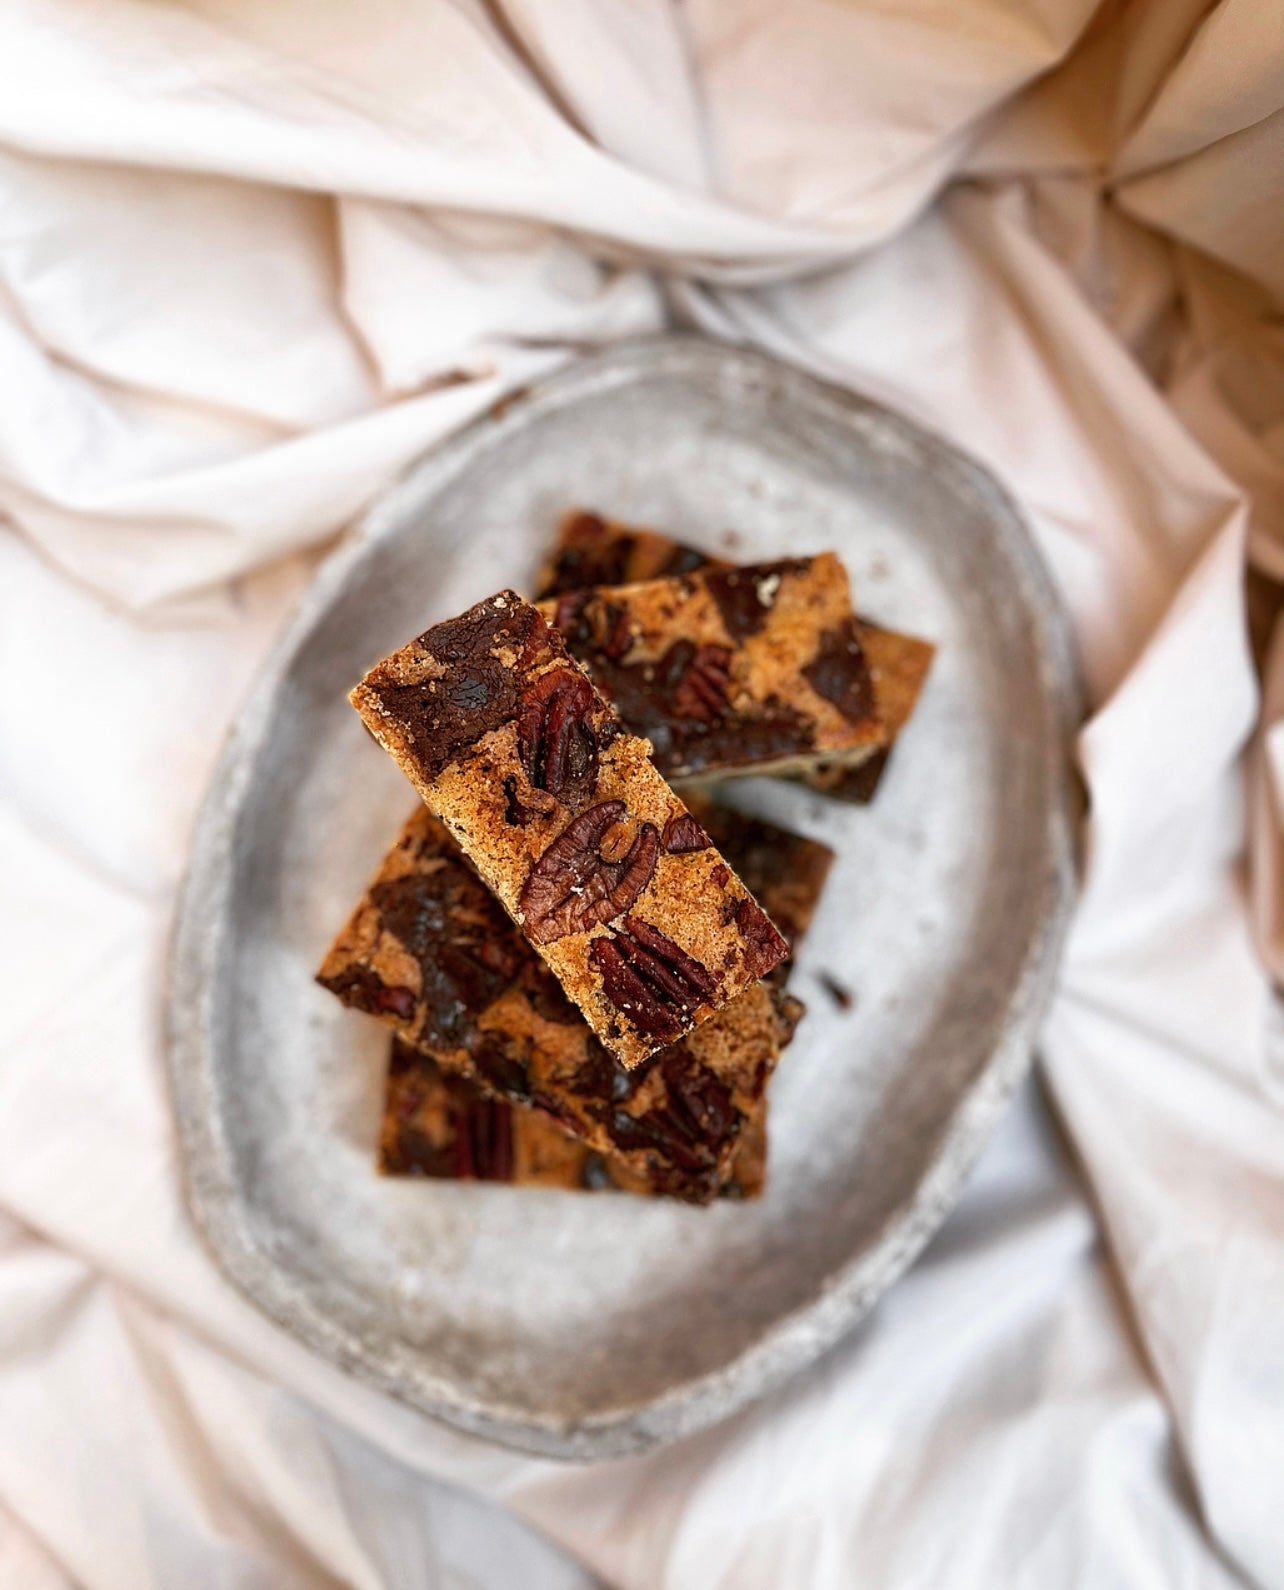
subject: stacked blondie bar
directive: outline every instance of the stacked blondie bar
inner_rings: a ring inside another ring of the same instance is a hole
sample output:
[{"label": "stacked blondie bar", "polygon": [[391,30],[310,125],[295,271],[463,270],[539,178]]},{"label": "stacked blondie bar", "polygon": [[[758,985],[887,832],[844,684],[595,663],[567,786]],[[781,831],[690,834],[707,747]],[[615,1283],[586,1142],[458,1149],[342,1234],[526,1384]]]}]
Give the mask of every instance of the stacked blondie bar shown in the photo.
[{"label": "stacked blondie bar", "polygon": [[676,1197],[694,1203],[759,1194],[767,1171],[767,1085],[804,1012],[786,987],[787,957],[809,927],[833,856],[825,846],[739,813],[716,799],[719,781],[762,772],[802,779],[840,800],[869,801],[926,676],[933,650],[926,642],[874,626],[853,613],[844,568],[833,554],[736,567],[657,534],[576,512],[566,517],[534,603],[506,590],[426,632],[376,665],[352,693],[353,705],[422,798],[324,960],[317,979],[341,1000],[393,1028],[378,1165],[386,1173]]}]

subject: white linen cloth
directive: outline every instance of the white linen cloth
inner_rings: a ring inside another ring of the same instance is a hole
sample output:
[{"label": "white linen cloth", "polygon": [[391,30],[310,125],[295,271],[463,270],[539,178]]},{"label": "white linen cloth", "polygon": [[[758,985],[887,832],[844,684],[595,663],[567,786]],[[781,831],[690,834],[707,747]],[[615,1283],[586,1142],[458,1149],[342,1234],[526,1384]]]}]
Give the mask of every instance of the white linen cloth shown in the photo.
[{"label": "white linen cloth", "polygon": [[[1243,560],[1284,578],[1284,15],[1273,0],[794,0],[454,0],[230,6],[211,0],[9,0],[0,24],[0,1589],[486,1585],[676,1588],[1284,1586],[1284,1068],[1270,988],[1249,929],[1241,759],[1258,707],[1244,624]],[[269,1325],[216,1273],[182,1207],[159,1035],[167,930],[196,806],[228,722],[324,544],[423,447],[580,347],[669,322],[752,343],[903,408],[984,459],[1019,499],[1074,614],[1093,711],[1078,746],[1089,797],[1083,895],[1040,1055],[1043,1086],[1026,1088],[928,1254],[849,1341],[765,1403],[671,1450],[591,1468],[531,1461],[453,1434],[351,1381]],[[1279,644],[1253,792],[1253,924],[1273,976],[1283,974],[1284,642]]]}]

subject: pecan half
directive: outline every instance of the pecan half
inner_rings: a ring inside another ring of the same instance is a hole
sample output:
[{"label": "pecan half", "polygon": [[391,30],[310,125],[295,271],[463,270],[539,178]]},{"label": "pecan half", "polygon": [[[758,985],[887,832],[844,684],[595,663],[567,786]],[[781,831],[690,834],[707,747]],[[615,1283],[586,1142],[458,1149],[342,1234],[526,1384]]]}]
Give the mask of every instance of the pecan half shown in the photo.
[{"label": "pecan half", "polygon": [[[659,1067],[665,1087],[659,1103],[635,1115],[619,1108],[611,1114],[607,1129],[616,1145],[625,1150],[648,1149],[689,1175],[715,1171],[722,1153],[739,1135],[741,1124],[729,1090],[713,1073],[695,1061],[684,1045],[678,1044],[665,1052]],[[658,1165],[652,1169],[664,1174]]]},{"label": "pecan half", "polygon": [[709,1169],[715,1161],[705,1146],[692,1141],[688,1130],[683,1123],[672,1118],[669,1111],[658,1109],[636,1117],[622,1110],[613,1113],[608,1130],[617,1147],[624,1151],[650,1150],[661,1155],[682,1172],[692,1174]]},{"label": "pecan half", "polygon": [[518,752],[531,785],[573,805],[592,791],[598,769],[598,740],[589,718],[595,701],[592,687],[582,674],[569,668],[556,668],[540,676],[522,693],[517,712]]},{"label": "pecan half", "polygon": [[735,922],[745,941],[745,968],[755,978],[761,977],[789,955],[789,946],[757,902],[746,895],[736,907]]},{"label": "pecan half", "polygon": [[603,655],[614,661],[622,661],[632,643],[632,625],[628,611],[624,605],[615,603],[603,603],[599,608],[597,646]]},{"label": "pecan half", "polygon": [[614,860],[604,859],[599,848],[611,829],[625,817],[626,803],[616,799],[593,806],[572,821],[535,864],[522,889],[518,904],[526,934],[537,944],[548,944],[573,932],[585,932],[600,923],[608,922],[630,909],[652,877],[660,852],[660,833],[652,823],[642,823],[628,851]]},{"label": "pecan half", "polygon": [[606,601],[589,589],[559,596],[554,612],[554,624],[576,655],[595,654],[615,662],[621,661],[631,646],[633,637],[632,621],[627,606],[621,603]]},{"label": "pecan half", "polygon": [[671,1113],[686,1123],[694,1136],[714,1147],[738,1134],[739,1126],[730,1091],[711,1071],[695,1062],[679,1046],[665,1055],[661,1072],[668,1087]]},{"label": "pecan half", "polygon": [[456,1164],[454,1173],[457,1177],[489,1181],[510,1181],[513,1170],[512,1132],[512,1111],[509,1105],[500,1101],[478,1098],[468,1102],[455,1114],[454,1123],[456,1134]]},{"label": "pecan half", "polygon": [[585,611],[592,597],[590,589],[575,589],[559,596],[554,611],[554,625],[569,644],[572,640],[586,646],[592,638],[592,627],[584,618]]},{"label": "pecan half", "polygon": [[698,821],[687,811],[669,819],[664,830],[664,847],[667,854],[678,854],[697,852],[710,847],[712,841]]},{"label": "pecan half", "polygon": [[731,655],[730,649],[710,643],[693,648],[690,642],[676,642],[667,655],[671,669],[679,648],[687,648],[690,653],[672,688],[672,708],[679,717],[712,723],[724,716],[729,706],[730,667]]},{"label": "pecan half", "polygon": [[691,957],[658,929],[633,917],[626,917],[614,936],[595,939],[590,948],[590,960],[602,975],[604,994],[640,1031],[662,1040],[673,1040],[685,1030],[695,1009],[717,996],[718,982],[709,969]]}]

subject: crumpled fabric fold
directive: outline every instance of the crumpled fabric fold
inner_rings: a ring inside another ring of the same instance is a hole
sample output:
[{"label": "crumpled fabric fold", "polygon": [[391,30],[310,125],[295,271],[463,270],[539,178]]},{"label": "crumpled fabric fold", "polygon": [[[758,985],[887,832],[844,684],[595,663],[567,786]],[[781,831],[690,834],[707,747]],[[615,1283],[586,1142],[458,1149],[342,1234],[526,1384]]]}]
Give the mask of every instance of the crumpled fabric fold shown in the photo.
[{"label": "crumpled fabric fold", "polygon": [[[1284,34],[1267,0],[1044,0],[767,5],[761,0],[386,1],[357,8],[16,0],[0,18],[0,755],[0,1590],[146,1590],[179,1584],[680,1589],[1284,1586],[1284,1335],[1284,670],[1284,641],[1248,632],[1245,565],[1271,619],[1284,576]],[[929,1251],[847,1342],[760,1404],[665,1451],[591,1467],[536,1461],[454,1434],[354,1382],[271,1326],[218,1274],[186,1215],[160,1044],[167,934],[191,828],[224,732],[321,553],[421,450],[580,351],[672,325],[751,345],[909,413],[981,459],[1021,507],[1074,621],[1089,709],[1075,746],[1085,797],[1082,892],[1036,1068]]]}]

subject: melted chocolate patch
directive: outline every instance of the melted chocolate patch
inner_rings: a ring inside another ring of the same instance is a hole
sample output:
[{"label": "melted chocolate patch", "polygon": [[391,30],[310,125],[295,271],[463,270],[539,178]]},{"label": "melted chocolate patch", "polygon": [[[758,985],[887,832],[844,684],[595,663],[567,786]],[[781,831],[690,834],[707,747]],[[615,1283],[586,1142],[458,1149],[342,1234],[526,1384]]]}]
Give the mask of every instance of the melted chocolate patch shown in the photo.
[{"label": "melted chocolate patch", "polygon": [[512,593],[503,593],[422,634],[412,646],[445,666],[440,677],[413,684],[399,683],[376,667],[365,681],[389,717],[403,728],[414,744],[416,757],[429,777],[435,776],[469,746],[516,715],[521,671],[493,653],[504,648],[528,665],[543,654],[563,655],[562,645],[537,611]]},{"label": "melted chocolate patch", "polygon": [[[596,514],[579,511],[562,529],[560,541],[537,600],[589,587],[618,585],[653,576],[666,577],[694,572],[713,561],[704,552],[674,541],[660,568],[647,569],[638,555],[641,543],[633,532],[612,528]],[[655,545],[665,539],[658,536],[645,544]]]},{"label": "melted chocolate patch", "polygon": [[888,764],[891,749],[889,745],[877,751],[856,767],[847,770],[824,786],[826,793],[836,798],[855,803],[867,804],[874,798]]},{"label": "melted chocolate patch", "polygon": [[875,697],[872,677],[853,616],[848,618],[842,624],[823,631],[815,657],[801,671],[816,692],[834,705],[847,721],[857,724],[869,721],[875,715]]},{"label": "melted chocolate patch", "polygon": [[672,577],[694,572],[709,565],[713,560],[706,554],[694,548],[675,542],[672,551],[660,572],[662,577]]},{"label": "melted chocolate patch", "polygon": [[471,1059],[478,1073],[490,1087],[507,1098],[523,1101],[529,1098],[531,1092],[524,1055],[518,1052],[516,1045],[505,1041],[504,1035],[493,1029],[480,1035],[470,1052]]},{"label": "melted chocolate patch", "polygon": [[787,559],[774,562],[728,569],[709,574],[704,579],[705,587],[716,604],[728,633],[735,641],[742,641],[759,632],[765,626],[783,577],[804,573],[810,564],[804,559]]},{"label": "melted chocolate patch", "polygon": [[366,967],[354,966],[333,977],[317,977],[319,982],[338,997],[346,1006],[379,1016],[389,1015],[406,1022],[413,1018],[417,1003],[417,997],[413,989],[405,986],[388,984],[374,971]]},{"label": "melted chocolate patch", "polygon": [[617,1104],[626,1102],[632,1097],[650,1070],[650,1061],[631,1071],[615,1061],[596,1037],[590,1037],[585,1047],[585,1058],[569,1080],[567,1091],[588,1101]]},{"label": "melted chocolate patch", "polygon": [[420,964],[421,987],[416,1007],[419,1043],[456,1048],[474,1032],[476,1017],[512,983],[528,954],[496,901],[462,861],[445,858],[439,867],[373,885],[369,896],[384,929]]},{"label": "melted chocolate patch", "polygon": [[562,531],[562,540],[539,598],[557,595],[589,586],[622,584],[628,579],[635,543],[634,536],[623,532],[612,532],[598,515],[581,511]]}]

